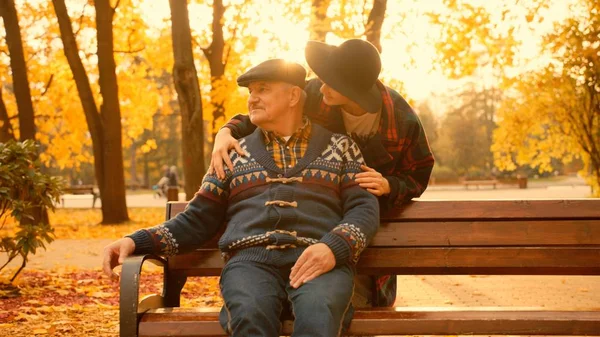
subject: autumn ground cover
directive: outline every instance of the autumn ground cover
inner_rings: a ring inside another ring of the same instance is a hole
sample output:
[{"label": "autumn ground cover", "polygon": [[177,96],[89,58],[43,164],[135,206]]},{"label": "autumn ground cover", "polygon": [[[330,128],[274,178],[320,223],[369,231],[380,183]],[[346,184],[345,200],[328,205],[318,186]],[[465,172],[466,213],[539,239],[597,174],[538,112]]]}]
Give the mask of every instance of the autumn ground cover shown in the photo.
[{"label": "autumn ground cover", "polygon": [[[0,289],[0,336],[118,336],[118,312],[119,290],[118,283],[113,282],[104,277],[99,267],[91,269],[55,266],[49,262],[50,268],[31,269],[27,268],[22,272],[12,286],[6,286],[7,279],[15,269],[9,270],[0,274],[0,281],[3,285]],[[59,209],[49,217],[55,229],[55,237],[62,244],[67,244],[71,241],[60,239],[116,239],[138,228],[151,226],[161,222],[164,217],[164,208],[133,208],[129,210],[131,221],[123,225],[99,225],[101,217],[100,210],[80,209]],[[188,280],[182,294],[182,306],[221,306],[221,301],[216,278],[197,278]],[[160,292],[162,279],[160,270],[153,268],[145,271],[142,276],[141,295]],[[9,219],[0,232],[0,237],[4,237],[15,228]]]}]

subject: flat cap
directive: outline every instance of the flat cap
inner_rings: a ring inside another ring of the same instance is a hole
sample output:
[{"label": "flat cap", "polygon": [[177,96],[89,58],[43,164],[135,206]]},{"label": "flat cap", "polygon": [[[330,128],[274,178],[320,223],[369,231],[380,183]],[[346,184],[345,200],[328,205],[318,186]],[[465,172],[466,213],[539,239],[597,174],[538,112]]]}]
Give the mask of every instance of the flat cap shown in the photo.
[{"label": "flat cap", "polygon": [[306,81],[306,71],[304,67],[297,63],[288,61],[281,59],[270,59],[259,64],[245,72],[236,79],[239,86],[246,87],[252,82],[259,81],[280,81],[304,88]]}]

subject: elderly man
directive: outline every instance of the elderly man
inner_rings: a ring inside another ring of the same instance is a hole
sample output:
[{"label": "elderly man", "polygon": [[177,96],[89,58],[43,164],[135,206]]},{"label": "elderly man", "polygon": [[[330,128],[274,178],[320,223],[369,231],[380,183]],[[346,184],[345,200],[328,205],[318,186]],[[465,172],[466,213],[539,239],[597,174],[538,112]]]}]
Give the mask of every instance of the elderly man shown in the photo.
[{"label": "elderly man", "polygon": [[362,251],[376,232],[379,219],[379,209],[376,197],[358,185],[354,178],[364,161],[358,146],[347,136],[331,132],[303,118],[305,70],[301,65],[275,59],[261,63],[238,78],[238,84],[249,89],[248,107],[251,120],[259,128],[239,142],[244,157],[231,150],[232,169],[226,169],[224,177],[220,178],[215,174],[206,174],[199,190],[184,212],[159,226],[138,231],[107,246],[104,252],[104,271],[110,276],[116,276],[112,270],[125,256],[150,252],[171,255],[197,248],[212,237],[224,222],[228,225],[218,244],[227,262],[222,272],[220,282],[224,303],[220,317],[223,328],[232,336],[279,336],[281,311],[290,302],[295,319],[293,336],[339,336],[351,320],[354,267]]}]

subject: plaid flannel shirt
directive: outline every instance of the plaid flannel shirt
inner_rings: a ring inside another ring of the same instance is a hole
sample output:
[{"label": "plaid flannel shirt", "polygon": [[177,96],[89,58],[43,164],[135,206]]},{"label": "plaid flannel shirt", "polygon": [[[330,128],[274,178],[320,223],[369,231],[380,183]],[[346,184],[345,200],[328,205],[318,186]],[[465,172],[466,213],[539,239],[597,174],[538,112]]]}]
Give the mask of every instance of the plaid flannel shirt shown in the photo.
[{"label": "plaid flannel shirt", "polygon": [[299,160],[303,157],[307,149],[311,133],[311,124],[309,119],[305,118],[303,120],[303,124],[287,141],[271,132],[263,131],[265,144],[267,151],[272,157],[274,160],[275,164],[285,172],[289,169],[294,167]]}]

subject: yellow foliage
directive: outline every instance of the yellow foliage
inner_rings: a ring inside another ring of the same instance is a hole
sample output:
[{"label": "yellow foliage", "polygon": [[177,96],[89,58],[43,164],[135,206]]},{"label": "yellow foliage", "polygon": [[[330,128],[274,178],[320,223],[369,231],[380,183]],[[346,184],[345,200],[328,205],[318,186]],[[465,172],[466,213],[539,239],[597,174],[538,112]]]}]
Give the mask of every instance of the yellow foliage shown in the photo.
[{"label": "yellow foliage", "polygon": [[[499,121],[498,126],[494,133],[494,143],[491,148],[493,152],[496,166],[502,170],[515,170],[518,166],[529,165],[536,168],[541,172],[548,172],[552,171],[551,160],[558,159],[567,164],[578,157],[589,163],[590,155],[584,148],[584,144],[578,135],[584,129],[594,125],[587,125],[581,118],[585,111],[586,98],[581,93],[572,79],[560,75],[549,70],[541,73],[530,73],[514,86],[518,95],[507,99],[503,102],[498,112]],[[596,123],[596,128],[600,128]]]},{"label": "yellow foliage", "polygon": [[[138,229],[156,226],[164,221],[164,208],[129,208],[128,212],[131,220],[125,224],[113,225],[100,225],[102,218],[101,209],[81,209],[59,208],[49,214],[50,222],[53,226],[56,239],[89,239],[112,238],[117,239]],[[6,219],[0,219],[0,224],[6,220],[5,226],[0,229],[0,237],[4,237],[15,234],[14,231],[18,229],[12,217]]]},{"label": "yellow foliage", "polygon": [[499,10],[504,14],[500,17],[495,16],[482,6],[476,6],[463,1],[447,0],[442,7],[427,14],[431,23],[441,28],[441,36],[435,44],[437,53],[435,66],[451,78],[456,79],[473,75],[477,69],[484,67],[498,70],[502,70],[513,65],[516,48],[520,44],[515,38],[514,26],[507,25],[505,21],[507,15],[512,11],[511,4],[498,2]]}]

